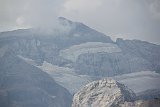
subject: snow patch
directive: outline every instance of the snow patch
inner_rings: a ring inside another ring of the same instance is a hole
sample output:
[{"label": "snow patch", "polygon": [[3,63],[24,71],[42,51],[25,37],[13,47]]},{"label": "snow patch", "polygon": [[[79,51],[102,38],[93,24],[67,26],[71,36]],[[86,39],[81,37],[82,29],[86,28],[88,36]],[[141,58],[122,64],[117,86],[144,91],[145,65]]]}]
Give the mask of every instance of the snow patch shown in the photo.
[{"label": "snow patch", "polygon": [[43,71],[47,73],[59,84],[64,87],[72,94],[73,94],[79,90],[82,86],[92,81],[91,77],[86,75],[79,75],[73,72],[74,69],[71,69],[67,67],[60,67],[56,65],[54,65],[45,61],[44,61],[42,65],[40,66],[37,65],[34,60],[27,58],[26,58],[22,56],[18,55],[18,57],[25,61],[29,64],[39,68]]},{"label": "snow patch", "polygon": [[135,93],[139,93],[147,90],[154,89],[160,89],[160,74],[159,74],[154,71],[143,71],[139,72],[133,73],[121,75],[119,76],[115,76],[114,79],[115,79],[121,83],[124,84],[134,91]]},{"label": "snow patch", "polygon": [[20,55],[17,55],[18,57],[28,63],[28,64],[36,66],[37,65],[35,61],[29,58],[24,57]]},{"label": "snow patch", "polygon": [[89,42],[85,43],[78,45],[71,46],[70,48],[63,50],[60,51],[60,56],[64,57],[64,58],[72,61],[75,62],[79,55],[87,53],[108,53],[121,52],[121,49],[115,44],[110,43],[94,42]]},{"label": "snow patch", "polygon": [[43,66],[36,66],[39,68],[50,75],[56,82],[64,87],[69,90],[70,93],[73,94],[77,91],[84,85],[90,82],[91,81],[92,81],[90,77],[85,75],[78,75],[72,71],[75,69],[66,68],[68,67],[61,67],[54,65],[51,64],[45,61],[44,62],[42,65]]}]

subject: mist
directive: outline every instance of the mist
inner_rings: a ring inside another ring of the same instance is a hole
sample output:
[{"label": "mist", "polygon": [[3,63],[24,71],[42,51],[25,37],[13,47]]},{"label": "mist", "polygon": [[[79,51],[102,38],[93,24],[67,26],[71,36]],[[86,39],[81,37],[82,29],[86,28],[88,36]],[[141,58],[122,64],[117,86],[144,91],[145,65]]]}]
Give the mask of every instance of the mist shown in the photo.
[{"label": "mist", "polygon": [[52,32],[56,28],[65,30],[70,29],[67,25],[64,29],[58,22],[57,18],[61,16],[69,19],[75,21],[84,23],[90,27],[95,29],[106,34],[107,35],[112,37],[112,39],[120,38],[129,39],[136,39],[145,40],[150,42],[159,44],[160,38],[159,33],[160,35],[160,1],[158,0],[101,0],[11,0],[0,0],[0,31],[4,31],[23,28],[35,28],[43,30],[47,32]]}]

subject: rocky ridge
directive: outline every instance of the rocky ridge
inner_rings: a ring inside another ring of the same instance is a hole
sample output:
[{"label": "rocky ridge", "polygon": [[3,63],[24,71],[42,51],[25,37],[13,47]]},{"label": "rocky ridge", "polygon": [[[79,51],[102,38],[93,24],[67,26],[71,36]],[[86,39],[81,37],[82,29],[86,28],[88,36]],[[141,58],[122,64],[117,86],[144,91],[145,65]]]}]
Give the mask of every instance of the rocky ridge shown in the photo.
[{"label": "rocky ridge", "polygon": [[135,95],[132,91],[122,84],[121,84],[110,78],[106,78],[101,80],[92,82],[88,84],[84,87],[78,92],[74,95],[72,106],[73,107],[111,107],[119,105],[120,103],[124,103],[126,101],[134,101],[135,97]]}]

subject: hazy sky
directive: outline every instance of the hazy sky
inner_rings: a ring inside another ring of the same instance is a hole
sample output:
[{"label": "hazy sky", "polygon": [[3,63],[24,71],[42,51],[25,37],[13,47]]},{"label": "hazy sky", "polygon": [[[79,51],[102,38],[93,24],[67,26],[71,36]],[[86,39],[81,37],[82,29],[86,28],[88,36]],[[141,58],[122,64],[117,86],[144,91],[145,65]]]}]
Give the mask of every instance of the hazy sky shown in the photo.
[{"label": "hazy sky", "polygon": [[136,39],[146,40],[155,43],[160,43],[160,0],[0,0],[0,31],[4,31],[9,30],[20,28],[37,27],[51,28],[57,24],[56,20],[58,16],[62,16],[67,18],[71,20],[81,22],[85,24],[114,38],[121,37],[121,38]]}]

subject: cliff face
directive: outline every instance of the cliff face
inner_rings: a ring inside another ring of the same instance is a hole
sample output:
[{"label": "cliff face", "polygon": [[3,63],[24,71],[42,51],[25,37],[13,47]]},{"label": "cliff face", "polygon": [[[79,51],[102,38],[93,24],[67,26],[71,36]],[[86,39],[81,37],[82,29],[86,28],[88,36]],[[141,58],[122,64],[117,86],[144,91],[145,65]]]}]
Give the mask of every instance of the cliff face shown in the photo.
[{"label": "cliff face", "polygon": [[84,87],[78,92],[74,95],[72,107],[110,107],[119,105],[119,103],[122,103],[126,101],[133,101],[135,97],[135,94],[130,90],[122,84],[119,83],[114,80],[109,78],[110,79],[105,79],[97,81],[90,83]]}]

